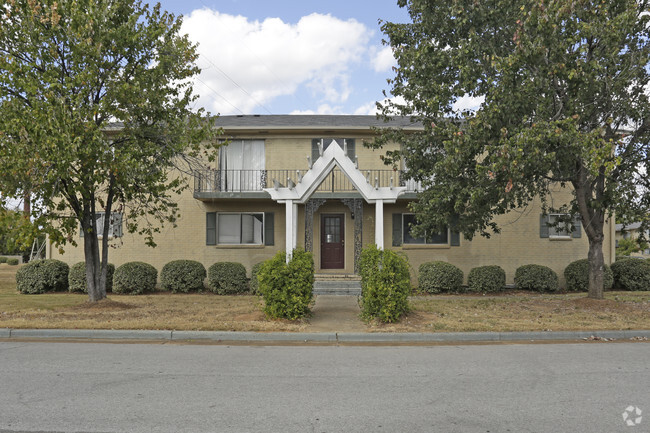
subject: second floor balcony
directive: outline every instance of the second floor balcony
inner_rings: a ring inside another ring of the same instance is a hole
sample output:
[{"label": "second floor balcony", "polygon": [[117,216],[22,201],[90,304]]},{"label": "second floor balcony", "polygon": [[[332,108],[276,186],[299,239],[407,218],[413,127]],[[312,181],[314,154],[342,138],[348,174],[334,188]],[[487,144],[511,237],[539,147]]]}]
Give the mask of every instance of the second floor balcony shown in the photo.
[{"label": "second floor balcony", "polygon": [[[225,170],[205,169],[194,173],[194,196],[198,198],[243,197],[264,197],[266,188],[288,186],[292,183],[298,184],[307,170],[294,169],[268,170]],[[381,169],[379,170],[361,170],[369,184],[375,187],[392,187],[403,186],[407,187],[407,193],[415,193],[422,189],[418,181],[406,180],[400,170]],[[353,184],[339,168],[335,167],[327,176],[319,186],[315,193],[320,195],[325,194],[354,194],[356,190]]]}]

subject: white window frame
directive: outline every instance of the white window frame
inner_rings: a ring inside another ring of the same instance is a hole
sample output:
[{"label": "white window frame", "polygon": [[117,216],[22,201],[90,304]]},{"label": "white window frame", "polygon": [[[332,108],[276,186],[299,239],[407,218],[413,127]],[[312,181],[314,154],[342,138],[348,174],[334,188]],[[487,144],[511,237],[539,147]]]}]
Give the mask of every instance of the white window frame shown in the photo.
[{"label": "white window frame", "polygon": [[[215,235],[216,241],[216,245],[245,245],[249,246],[254,245],[264,245],[265,225],[266,227],[265,212],[216,212],[216,231]],[[239,243],[224,242],[220,242],[219,239],[220,215],[240,215],[240,231],[239,236],[240,240]],[[241,223],[241,215],[262,215],[262,223],[260,241],[261,242],[245,243],[242,242]]]},{"label": "white window frame", "polygon": [[[109,227],[108,238],[110,239],[122,237],[123,235],[122,225],[123,215],[121,212],[111,212],[111,221]],[[95,212],[96,223],[98,239],[103,239],[103,226],[105,218],[105,211]],[[118,234],[115,234],[116,220],[118,220],[120,224]],[[83,228],[80,232],[80,237],[84,237]]]},{"label": "white window frame", "polygon": [[566,213],[552,213],[548,215],[548,229],[549,239],[572,239],[572,234],[568,227],[565,226],[563,235],[562,232],[558,232],[558,227],[553,225],[557,218],[561,216],[570,216]]},{"label": "white window frame", "polygon": [[425,232],[424,243],[414,243],[405,241],[405,236],[407,232],[406,228],[408,228],[410,233],[410,227],[409,227],[405,227],[404,222],[404,215],[416,215],[413,213],[402,213],[401,216],[402,222],[401,220],[402,232],[402,245],[450,245],[451,235],[449,227],[447,227],[447,241],[443,243],[444,242],[436,242],[438,243],[431,242],[427,242],[427,237]]}]

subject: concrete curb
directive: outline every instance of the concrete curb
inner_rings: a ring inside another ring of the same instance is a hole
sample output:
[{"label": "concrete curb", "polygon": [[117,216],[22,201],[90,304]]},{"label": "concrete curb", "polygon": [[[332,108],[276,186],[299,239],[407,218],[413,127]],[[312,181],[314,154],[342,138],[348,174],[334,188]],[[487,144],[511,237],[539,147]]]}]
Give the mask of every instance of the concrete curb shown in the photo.
[{"label": "concrete curb", "polygon": [[171,339],[175,341],[190,341],[194,340],[215,341],[261,342],[337,342],[337,334],[333,332],[315,333],[286,333],[278,332],[272,333],[250,332],[216,331],[173,331]]},{"label": "concrete curb", "polygon": [[57,329],[20,329],[0,328],[0,338],[9,339],[95,340],[136,340],[165,341],[242,342],[257,342],[280,343],[284,342],[305,343],[399,343],[403,344],[414,343],[438,342],[453,343],[482,342],[565,341],[591,339],[625,340],[636,338],[650,338],[650,330],[596,331],[530,332],[467,332],[445,333],[339,333],[333,332],[311,333],[288,333],[278,332],[272,333],[250,332],[214,331],[131,330],[79,330]]}]

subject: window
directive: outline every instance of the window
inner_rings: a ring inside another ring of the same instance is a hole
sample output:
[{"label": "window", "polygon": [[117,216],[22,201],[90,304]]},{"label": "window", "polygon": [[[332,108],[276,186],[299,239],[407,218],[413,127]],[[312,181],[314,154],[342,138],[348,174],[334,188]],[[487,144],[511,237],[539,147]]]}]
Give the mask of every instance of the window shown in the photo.
[{"label": "window", "polygon": [[402,222],[403,244],[448,244],[449,237],[447,229],[440,233],[427,234],[423,237],[414,237],[411,233],[411,227],[417,225],[416,219],[414,214],[402,214]]},{"label": "window", "polygon": [[355,139],[347,138],[317,138],[312,140],[312,163],[316,161],[320,157],[319,150],[319,143],[323,140],[323,153],[334,141],[343,149],[344,145],[344,141],[347,148],[347,155],[350,159],[354,161],[356,153],[355,152]]},{"label": "window", "polygon": [[220,177],[221,191],[258,191],[266,186],[261,184],[265,167],[265,144],[264,140],[250,140],[232,140],[228,145],[221,148],[219,156]]},{"label": "window", "polygon": [[573,220],[573,232],[569,231],[571,225],[566,221],[570,214],[554,213],[555,214],[540,215],[540,238],[562,239],[581,238],[581,230],[580,217],[576,215]]},{"label": "window", "polygon": [[565,214],[550,214],[548,219],[549,223],[549,237],[561,237],[570,238],[571,234],[568,227],[566,222],[561,222],[561,218],[565,218],[568,216]]},{"label": "window", "polygon": [[210,212],[206,214],[206,245],[273,245],[273,213],[222,213]]},{"label": "window", "polygon": [[[108,234],[109,238],[120,237],[123,235],[122,229],[122,214],[118,212],[112,212],[110,218],[110,224]],[[96,212],[95,216],[96,220],[96,224],[98,236],[101,238],[103,235],[105,216],[104,218],[105,212]],[[84,233],[82,229],[79,236],[84,237]]]}]

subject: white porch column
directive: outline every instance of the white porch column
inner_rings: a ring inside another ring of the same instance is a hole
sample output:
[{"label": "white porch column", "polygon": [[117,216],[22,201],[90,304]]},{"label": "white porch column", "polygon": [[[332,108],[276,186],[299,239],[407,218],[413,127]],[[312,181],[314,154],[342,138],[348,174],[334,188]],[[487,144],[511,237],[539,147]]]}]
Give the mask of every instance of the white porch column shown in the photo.
[{"label": "white porch column", "polygon": [[296,248],[297,244],[298,230],[298,204],[294,202],[292,206],[292,233],[293,231],[292,238],[292,250]]},{"label": "white porch column", "polygon": [[384,235],[383,204],[383,200],[377,200],[375,203],[375,243],[378,248],[382,250],[384,249]]},{"label": "white porch column", "polygon": [[286,258],[287,264],[291,259],[293,250],[297,244],[297,233],[298,229],[297,214],[298,205],[292,200],[287,200],[285,203],[285,223],[286,241],[285,245],[286,251]]}]

